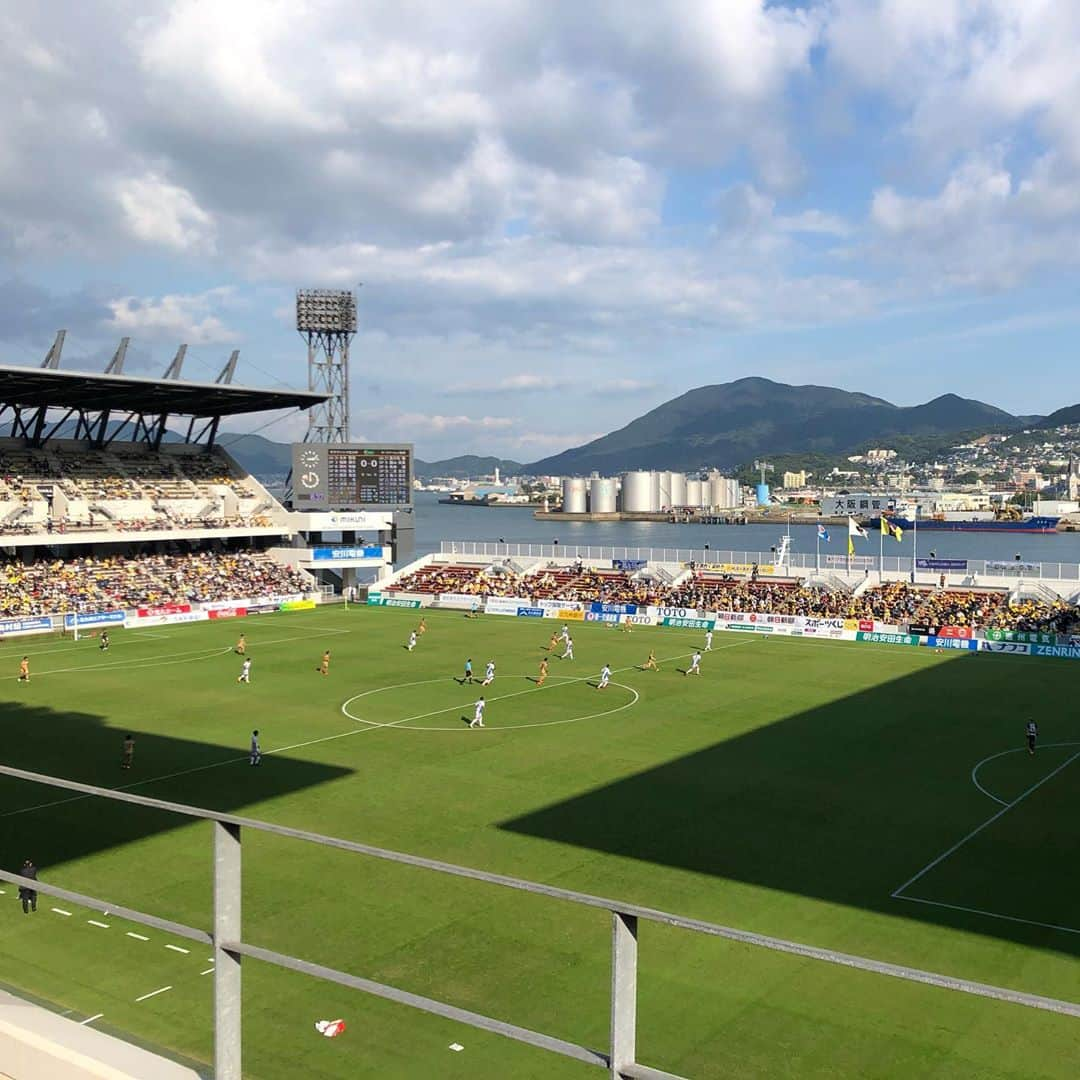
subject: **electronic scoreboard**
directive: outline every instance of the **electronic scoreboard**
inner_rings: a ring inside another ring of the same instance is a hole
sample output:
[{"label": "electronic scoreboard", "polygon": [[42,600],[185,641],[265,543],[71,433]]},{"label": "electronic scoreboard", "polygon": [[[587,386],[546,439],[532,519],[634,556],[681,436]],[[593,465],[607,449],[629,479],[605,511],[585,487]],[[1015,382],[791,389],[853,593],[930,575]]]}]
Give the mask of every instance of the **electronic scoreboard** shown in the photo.
[{"label": "electronic scoreboard", "polygon": [[292,505],[295,510],[335,510],[396,509],[412,505],[413,449],[412,444],[327,444],[303,443],[292,446]]}]

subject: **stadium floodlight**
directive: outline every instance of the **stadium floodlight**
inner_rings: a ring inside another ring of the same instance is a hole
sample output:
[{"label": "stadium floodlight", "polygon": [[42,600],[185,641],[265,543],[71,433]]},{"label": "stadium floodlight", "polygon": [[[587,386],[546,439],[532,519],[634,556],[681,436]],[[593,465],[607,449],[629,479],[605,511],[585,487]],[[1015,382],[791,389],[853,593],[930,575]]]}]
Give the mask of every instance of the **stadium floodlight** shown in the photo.
[{"label": "stadium floodlight", "polygon": [[309,426],[305,441],[325,443],[349,443],[349,344],[357,329],[357,312],[355,294],[349,290],[303,289],[296,293],[296,326],[308,347],[309,390],[327,394],[327,401],[309,411]]},{"label": "stadium floodlight", "polygon": [[357,312],[355,295],[349,290],[306,289],[296,291],[296,327],[299,332],[355,334],[357,328]]}]

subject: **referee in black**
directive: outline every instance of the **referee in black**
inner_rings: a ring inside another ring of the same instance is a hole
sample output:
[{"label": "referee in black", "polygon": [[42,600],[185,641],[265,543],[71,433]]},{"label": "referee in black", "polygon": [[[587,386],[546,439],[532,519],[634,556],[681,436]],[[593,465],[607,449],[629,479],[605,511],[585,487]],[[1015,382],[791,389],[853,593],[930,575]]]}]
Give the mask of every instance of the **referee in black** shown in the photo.
[{"label": "referee in black", "polygon": [[1038,725],[1034,719],[1028,719],[1025,730],[1029,755],[1034,755],[1038,733]]},{"label": "referee in black", "polygon": [[[37,898],[37,891],[29,886],[20,885],[19,890],[19,898],[22,904],[22,909],[24,913],[36,912]],[[19,871],[22,877],[37,880],[38,871],[32,860],[26,858]]]}]

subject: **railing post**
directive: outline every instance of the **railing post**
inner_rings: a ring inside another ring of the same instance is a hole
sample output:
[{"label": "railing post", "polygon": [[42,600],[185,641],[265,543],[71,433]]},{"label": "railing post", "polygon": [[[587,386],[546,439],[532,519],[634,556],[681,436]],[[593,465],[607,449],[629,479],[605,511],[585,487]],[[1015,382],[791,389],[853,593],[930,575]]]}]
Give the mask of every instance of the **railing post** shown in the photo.
[{"label": "railing post", "polygon": [[242,1080],[242,1043],[241,956],[223,948],[224,941],[239,942],[241,938],[241,842],[239,826],[215,821],[214,826],[214,1004],[215,1080]]},{"label": "railing post", "polygon": [[636,1062],[637,964],[637,917],[614,911],[612,915],[612,973],[610,1047],[610,1076],[615,1080],[622,1076],[626,1068]]}]

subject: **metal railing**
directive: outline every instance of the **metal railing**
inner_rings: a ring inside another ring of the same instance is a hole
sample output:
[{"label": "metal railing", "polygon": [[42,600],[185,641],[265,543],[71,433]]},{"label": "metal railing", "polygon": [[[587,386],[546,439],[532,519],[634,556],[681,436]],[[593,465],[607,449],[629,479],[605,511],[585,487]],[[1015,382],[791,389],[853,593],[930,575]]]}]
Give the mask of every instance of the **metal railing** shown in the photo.
[{"label": "metal railing", "polygon": [[[49,776],[2,765],[0,775],[210,822],[213,830],[213,929],[197,928],[0,869],[0,880],[98,910],[212,947],[214,955],[214,1075],[217,1080],[242,1080],[241,1032],[241,958],[246,957],[344,986],[605,1069],[614,1080],[679,1080],[683,1078],[637,1062],[638,921],[651,922],[751,946],[1080,1019],[1080,1004],[962,979],[731,928],[638,905],[546,885],[257,820]],[[244,942],[242,932],[242,831],[248,829],[266,833],[609,912],[612,926],[609,1044],[607,1050],[597,1050],[382,983]]]},{"label": "metal railing", "polygon": [[[775,552],[727,550],[618,547],[599,545],[553,545],[442,540],[439,555],[493,557],[521,557],[594,560],[645,560],[650,562],[749,565],[771,566],[777,557]],[[964,570],[947,571],[951,576],[1004,577],[1080,583],[1080,564],[1056,562],[1010,564],[1006,561],[969,559]],[[860,573],[868,566],[872,571],[907,576],[914,570],[929,580],[942,571],[933,567],[915,568],[915,560],[909,557],[886,556],[882,559],[875,553],[860,553],[851,561],[852,568]],[[783,565],[793,570],[815,570],[819,565],[822,570],[843,571],[847,569],[847,556],[822,552],[819,557],[813,553],[789,553]]]}]

